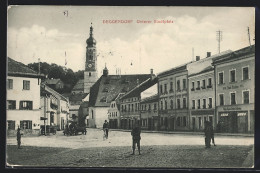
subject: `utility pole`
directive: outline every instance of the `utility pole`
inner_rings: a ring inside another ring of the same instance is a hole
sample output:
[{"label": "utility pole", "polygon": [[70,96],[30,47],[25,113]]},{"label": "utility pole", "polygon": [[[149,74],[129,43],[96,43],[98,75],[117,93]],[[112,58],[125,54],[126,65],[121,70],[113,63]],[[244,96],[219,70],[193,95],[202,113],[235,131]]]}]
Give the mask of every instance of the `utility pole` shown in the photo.
[{"label": "utility pole", "polygon": [[38,86],[40,83],[40,78],[39,80],[40,76],[40,58],[38,58]]},{"label": "utility pole", "polygon": [[248,34],[249,44],[251,48],[250,34],[250,31],[248,26]]},{"label": "utility pole", "polygon": [[216,31],[216,39],[218,42],[218,53],[220,53],[220,43],[222,40],[222,31],[218,30],[220,31]]},{"label": "utility pole", "polygon": [[194,48],[192,46],[192,61],[194,61]]}]

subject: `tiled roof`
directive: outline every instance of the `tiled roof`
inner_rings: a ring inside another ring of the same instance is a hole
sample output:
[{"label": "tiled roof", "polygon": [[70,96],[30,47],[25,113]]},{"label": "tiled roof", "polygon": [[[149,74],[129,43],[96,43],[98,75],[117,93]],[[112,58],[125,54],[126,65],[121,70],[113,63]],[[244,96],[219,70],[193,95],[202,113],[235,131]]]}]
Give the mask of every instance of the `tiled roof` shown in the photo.
[{"label": "tiled roof", "polygon": [[214,69],[214,67],[210,66],[207,67],[203,69],[199,72],[198,73],[194,73],[188,76],[190,77],[198,75],[204,73],[211,71],[215,70]]},{"label": "tiled roof", "polygon": [[235,51],[225,55],[226,56],[222,56],[219,58],[213,59],[213,63],[214,65],[217,64],[225,63],[230,61],[234,61],[238,60],[242,58],[246,58],[247,56],[245,55],[249,55],[255,53],[255,45],[251,45],[253,46],[249,46]]},{"label": "tiled roof", "polygon": [[39,77],[43,78],[44,76],[43,74],[39,75],[38,73],[31,69],[27,66],[24,64],[20,62],[18,62],[8,57],[8,75],[15,76],[32,77]]},{"label": "tiled roof", "polygon": [[73,91],[84,91],[84,79],[80,79],[75,85],[72,90]]},{"label": "tiled roof", "polygon": [[[89,103],[90,107],[95,107],[93,106],[100,107],[109,107],[112,100],[120,93],[128,92],[136,86],[137,86],[137,82],[141,83],[146,80],[152,75],[148,74],[138,74],[136,75],[115,75],[101,76],[95,84],[91,87],[90,92],[90,96]],[[138,78],[138,82],[137,81]]]},{"label": "tiled roof", "polygon": [[143,82],[139,85],[138,85],[134,88],[121,97],[120,99],[122,99],[134,97],[140,95],[140,93],[144,91],[157,83],[158,79],[159,78],[154,77],[156,78],[150,79],[152,78],[149,78]]},{"label": "tiled roof", "polygon": [[165,75],[172,74],[173,73],[177,73],[187,70],[187,64],[192,63],[190,62],[188,63],[186,63],[184,64],[170,69],[162,72],[158,74],[158,77]]},{"label": "tiled roof", "polygon": [[77,94],[70,94],[69,99],[69,101],[73,102],[78,101],[82,101],[82,99],[83,99],[89,94],[87,93],[79,93]]},{"label": "tiled roof", "polygon": [[141,100],[141,104],[144,103],[149,103],[158,101],[159,97],[158,98],[158,94],[156,94],[154,95]]},{"label": "tiled roof", "polygon": [[41,86],[41,92],[46,92],[50,93],[56,97],[56,98],[59,97],[57,98],[65,101],[68,101],[68,98],[54,90],[46,85],[42,83]]}]

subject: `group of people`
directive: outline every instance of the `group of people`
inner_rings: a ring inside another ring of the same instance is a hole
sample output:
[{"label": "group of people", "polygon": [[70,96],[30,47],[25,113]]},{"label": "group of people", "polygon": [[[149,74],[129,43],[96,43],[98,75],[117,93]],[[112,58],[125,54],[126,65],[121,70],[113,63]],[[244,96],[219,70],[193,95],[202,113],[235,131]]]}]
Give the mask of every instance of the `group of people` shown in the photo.
[{"label": "group of people", "polygon": [[[136,154],[135,153],[136,145],[137,145],[139,155],[141,154],[140,151],[140,142],[141,138],[140,133],[141,135],[141,130],[138,124],[136,123],[135,123],[133,128],[131,132],[132,138],[132,155]],[[212,123],[208,121],[206,121],[205,124],[205,130],[204,128],[205,136],[205,144],[206,148],[210,148],[211,144],[210,146],[211,140],[212,140],[213,145],[216,146],[215,144],[214,137],[214,133]],[[107,121],[106,119],[103,125],[103,129],[106,139],[108,138],[109,124]],[[21,138],[22,132],[21,134],[20,129],[18,126],[17,133],[17,146],[19,150],[21,147]]]}]

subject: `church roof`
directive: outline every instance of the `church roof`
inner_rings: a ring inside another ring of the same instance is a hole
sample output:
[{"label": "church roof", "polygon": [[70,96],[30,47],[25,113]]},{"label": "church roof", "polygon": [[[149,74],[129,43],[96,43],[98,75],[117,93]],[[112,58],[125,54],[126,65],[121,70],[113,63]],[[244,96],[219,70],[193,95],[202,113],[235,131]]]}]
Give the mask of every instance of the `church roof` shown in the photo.
[{"label": "church roof", "polygon": [[109,107],[111,102],[120,93],[124,93],[129,91],[133,89],[133,88],[137,86],[138,82],[141,83],[150,78],[151,74],[137,74],[133,75],[115,75],[101,76],[93,86],[91,87],[90,91],[89,106],[92,107]]}]

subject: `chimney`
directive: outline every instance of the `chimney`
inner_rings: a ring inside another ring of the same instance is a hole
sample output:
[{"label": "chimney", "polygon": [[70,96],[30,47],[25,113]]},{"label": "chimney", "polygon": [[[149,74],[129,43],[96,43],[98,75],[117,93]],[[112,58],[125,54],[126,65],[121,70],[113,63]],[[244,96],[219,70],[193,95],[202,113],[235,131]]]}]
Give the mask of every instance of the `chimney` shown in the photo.
[{"label": "chimney", "polygon": [[199,61],[200,60],[200,56],[196,56],[196,61]]},{"label": "chimney", "polygon": [[153,74],[153,69],[150,69],[150,72],[152,76]]},{"label": "chimney", "polygon": [[211,56],[211,52],[207,52],[207,57],[210,57]]},{"label": "chimney", "polygon": [[153,73],[153,69],[150,69],[151,79],[152,81],[155,77],[155,75]]}]

